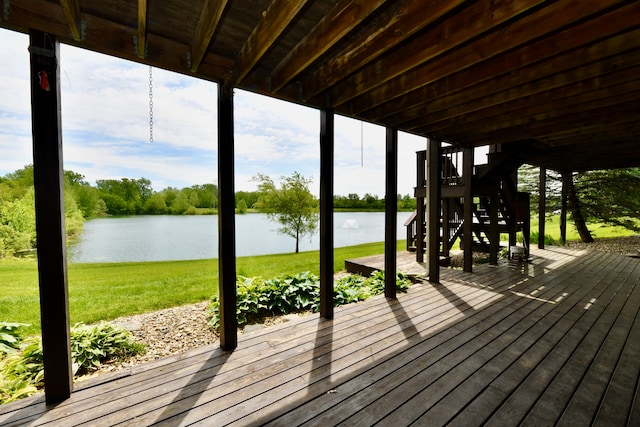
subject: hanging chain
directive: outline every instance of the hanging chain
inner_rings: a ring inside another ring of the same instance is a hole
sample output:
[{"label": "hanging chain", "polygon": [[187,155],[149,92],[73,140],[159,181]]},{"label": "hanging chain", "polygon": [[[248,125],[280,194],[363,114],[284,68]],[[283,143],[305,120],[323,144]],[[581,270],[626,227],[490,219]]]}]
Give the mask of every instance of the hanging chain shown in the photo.
[{"label": "hanging chain", "polygon": [[152,68],[153,67],[149,66],[149,142],[153,143],[153,85]]},{"label": "hanging chain", "polygon": [[361,158],[361,167],[364,167],[364,151],[363,132],[363,123],[361,120],[360,139]]}]

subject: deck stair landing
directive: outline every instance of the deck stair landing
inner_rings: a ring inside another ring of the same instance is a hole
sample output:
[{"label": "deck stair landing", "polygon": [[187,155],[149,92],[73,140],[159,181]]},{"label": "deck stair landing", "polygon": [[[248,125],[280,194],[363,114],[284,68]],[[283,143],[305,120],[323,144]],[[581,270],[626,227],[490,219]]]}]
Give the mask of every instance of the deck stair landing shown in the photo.
[{"label": "deck stair landing", "polygon": [[69,400],[47,409],[41,395],[0,407],[0,426],[29,425],[244,425],[391,425],[494,425],[591,425],[616,426],[640,424],[639,368],[640,364],[640,260],[625,256],[552,247],[534,251],[531,263],[515,266],[500,262],[499,266],[478,265],[473,274],[443,268],[440,284],[418,283],[394,300],[378,296],[364,302],[336,308],[334,321],[322,321],[315,315],[239,336],[239,346],[232,354],[210,346],[148,364],[132,367],[127,372],[99,377],[80,384]]}]

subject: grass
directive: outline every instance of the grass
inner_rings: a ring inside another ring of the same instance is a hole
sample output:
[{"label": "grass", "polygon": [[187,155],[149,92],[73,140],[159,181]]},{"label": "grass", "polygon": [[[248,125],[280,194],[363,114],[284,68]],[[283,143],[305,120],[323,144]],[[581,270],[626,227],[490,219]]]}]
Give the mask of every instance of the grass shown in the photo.
[{"label": "grass", "polygon": [[[72,324],[79,322],[89,323],[186,304],[209,300],[218,292],[218,265],[215,259],[207,260],[123,263],[69,264],[68,269],[70,319]],[[0,259],[0,321],[28,323],[30,327],[24,331],[28,334],[37,334],[40,330],[37,262],[26,259]],[[319,275],[319,251],[310,251],[297,254],[282,254],[241,257],[237,259],[237,274],[241,276],[271,278],[283,273],[295,274],[306,270]],[[334,249],[334,271],[343,271],[345,259],[384,253],[384,244],[380,242]],[[588,224],[595,238],[605,238],[627,236],[634,233],[621,227],[613,227],[600,224]],[[559,216],[547,217],[546,234],[559,241]],[[567,240],[580,240],[572,222],[568,221]],[[532,218],[531,227],[532,233],[538,230],[537,218]],[[405,240],[398,240],[397,250],[404,250]]]},{"label": "grass", "polygon": [[[122,263],[68,264],[69,307],[71,324],[78,322],[89,323],[186,304],[209,300],[218,292],[218,262],[214,259],[206,260]],[[38,277],[36,261],[24,259],[1,259],[0,264],[0,321],[27,323],[32,325],[24,330],[27,335],[40,333]],[[237,259],[237,274],[250,277],[257,276],[269,278],[285,273],[295,274],[306,270],[319,275],[319,251],[311,251],[298,253],[241,257]],[[344,270],[344,259],[383,253],[384,243],[372,243],[334,249],[334,271]],[[398,248],[403,249],[406,242],[399,240]]]}]

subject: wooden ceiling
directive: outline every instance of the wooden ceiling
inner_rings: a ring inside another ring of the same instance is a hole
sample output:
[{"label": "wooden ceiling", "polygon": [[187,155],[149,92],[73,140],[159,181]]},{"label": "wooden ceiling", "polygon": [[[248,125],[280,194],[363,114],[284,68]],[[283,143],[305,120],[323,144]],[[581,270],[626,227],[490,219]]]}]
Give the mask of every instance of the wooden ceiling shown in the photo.
[{"label": "wooden ceiling", "polygon": [[454,144],[473,146],[501,143],[521,144],[532,163],[558,170],[640,166],[640,1],[589,0],[498,0],[484,1],[440,0],[137,0],[1,0],[0,26],[20,31],[39,30],[57,35],[62,42],[108,54],[317,108],[333,108],[337,113]]}]

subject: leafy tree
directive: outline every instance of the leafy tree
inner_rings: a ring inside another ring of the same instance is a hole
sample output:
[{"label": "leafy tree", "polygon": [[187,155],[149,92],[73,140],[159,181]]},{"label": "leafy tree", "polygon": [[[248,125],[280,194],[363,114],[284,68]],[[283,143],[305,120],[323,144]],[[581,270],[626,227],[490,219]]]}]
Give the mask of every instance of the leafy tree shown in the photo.
[{"label": "leafy tree", "polygon": [[186,195],[182,192],[177,192],[176,196],[169,207],[169,211],[171,214],[180,215],[184,214],[188,211],[190,206]]},{"label": "leafy tree", "polygon": [[34,192],[33,187],[28,188],[24,196],[10,201],[4,201],[0,206],[0,256],[13,255],[17,252],[35,247],[36,239]]},{"label": "leafy tree", "polygon": [[575,182],[575,192],[580,203],[580,207],[586,221],[598,221],[627,228],[636,232],[640,232],[640,168],[628,168],[626,169],[604,170],[592,171],[576,174],[574,178]]},{"label": "leafy tree", "polygon": [[241,214],[245,214],[246,213],[248,208],[246,202],[242,199],[237,203],[236,207],[237,213]]},{"label": "leafy tree", "polygon": [[144,212],[148,214],[166,214],[168,210],[163,193],[154,193],[145,203],[144,208]]},{"label": "leafy tree", "polygon": [[302,176],[299,172],[294,172],[290,177],[281,177],[281,186],[279,190],[271,178],[263,174],[259,174],[253,178],[259,182],[260,199],[257,203],[257,207],[268,215],[269,219],[282,225],[277,231],[296,239],[295,253],[299,253],[299,241],[302,236],[312,234],[316,229],[319,215],[318,210],[318,202],[308,189],[312,179]]}]

